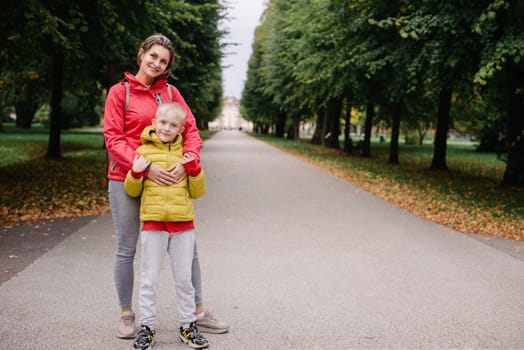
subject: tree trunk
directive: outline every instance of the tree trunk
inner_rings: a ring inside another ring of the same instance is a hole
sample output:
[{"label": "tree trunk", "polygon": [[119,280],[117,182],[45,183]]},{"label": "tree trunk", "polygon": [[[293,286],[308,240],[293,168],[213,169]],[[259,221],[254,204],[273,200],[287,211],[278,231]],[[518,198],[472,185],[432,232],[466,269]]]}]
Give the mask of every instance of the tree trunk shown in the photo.
[{"label": "tree trunk", "polygon": [[115,64],[111,64],[108,68],[107,77],[107,86],[106,84],[107,91],[108,91],[110,87],[116,83],[121,79],[123,79],[124,78],[120,76],[120,73],[118,73],[117,68]]},{"label": "tree trunk", "polygon": [[344,140],[344,151],[349,154],[352,154],[353,148],[352,140],[350,135],[351,125],[351,117],[352,103],[350,95],[347,96],[346,103],[345,121]]},{"label": "tree trunk", "polygon": [[4,115],[3,111],[5,110],[4,107],[4,98],[3,91],[0,91],[0,132],[4,132],[5,130],[3,124],[3,120],[6,115]]},{"label": "tree trunk", "polygon": [[341,107],[341,103],[339,100],[331,102],[327,111],[329,122],[329,136],[326,140],[326,146],[329,148],[340,149],[339,137],[340,133],[340,121]]},{"label": "tree trunk", "polygon": [[419,138],[419,145],[423,145],[424,139],[427,133],[427,128],[419,126],[418,128]]},{"label": "tree trunk", "polygon": [[324,115],[324,108],[320,107],[316,110],[317,119],[314,132],[311,141],[312,144],[319,145],[323,144],[323,140],[322,142],[324,132],[323,128],[325,116]]},{"label": "tree trunk", "polygon": [[298,122],[293,121],[293,122],[288,128],[286,139],[296,141],[299,139],[299,127]]},{"label": "tree trunk", "polygon": [[326,137],[328,132],[329,118],[328,107],[326,107],[322,109],[323,119],[322,127],[321,140],[321,145],[324,146],[326,145]]},{"label": "tree trunk", "polygon": [[278,137],[284,138],[285,136],[285,129],[286,119],[286,115],[284,112],[280,111],[279,111],[277,115],[277,120],[275,130],[275,136]]},{"label": "tree trunk", "polygon": [[434,152],[431,167],[431,169],[447,170],[446,159],[447,138],[448,134],[451,103],[452,90],[451,85],[442,88],[439,95],[438,117],[435,137],[434,146]]},{"label": "tree trunk", "polygon": [[508,88],[509,88],[507,136],[508,151],[506,168],[503,177],[502,184],[507,186],[524,187],[524,95],[518,90],[522,90],[524,86],[524,72],[519,72],[515,65],[510,63],[509,72],[509,80]]},{"label": "tree trunk", "polygon": [[368,102],[366,108],[366,115],[364,135],[364,141],[362,145],[362,156],[365,157],[369,157],[370,155],[370,144],[372,128],[373,118],[374,120],[374,104],[370,102]]},{"label": "tree trunk", "polygon": [[30,129],[31,127],[33,118],[37,108],[34,108],[30,105],[24,101],[22,101],[15,104],[16,121],[15,123],[16,127],[24,129]]},{"label": "tree trunk", "polygon": [[505,171],[503,177],[502,184],[506,186],[524,187],[524,136],[521,136],[515,143],[511,148],[507,156],[507,163]]},{"label": "tree trunk", "polygon": [[199,125],[199,130],[209,130],[209,121],[205,120],[200,120]]},{"label": "tree trunk", "polygon": [[19,128],[27,129],[31,128],[33,118],[38,108],[38,106],[35,100],[35,88],[31,84],[27,84],[25,88],[20,89],[18,92],[20,99],[15,105],[16,121],[15,125]]},{"label": "tree trunk", "polygon": [[267,135],[269,134],[270,126],[270,124],[268,123],[263,123],[262,126],[262,134]]},{"label": "tree trunk", "polygon": [[390,151],[388,163],[394,165],[399,164],[399,144],[400,128],[400,124],[402,113],[402,104],[395,104],[392,109],[392,130],[390,146]]},{"label": "tree trunk", "polygon": [[63,54],[59,51],[55,51],[52,60],[51,75],[52,79],[51,96],[51,105],[49,138],[48,149],[46,157],[51,158],[61,158],[60,139],[63,115],[62,109],[63,83],[63,77],[64,61]]}]

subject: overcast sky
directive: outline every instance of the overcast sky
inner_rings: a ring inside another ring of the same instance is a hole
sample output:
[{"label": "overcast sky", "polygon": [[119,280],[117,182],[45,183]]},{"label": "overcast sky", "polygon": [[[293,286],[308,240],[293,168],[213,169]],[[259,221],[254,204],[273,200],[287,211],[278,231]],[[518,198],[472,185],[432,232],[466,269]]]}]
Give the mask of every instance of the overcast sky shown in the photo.
[{"label": "overcast sky", "polygon": [[223,73],[223,91],[226,96],[233,96],[240,98],[246,76],[248,61],[251,54],[251,45],[253,40],[255,28],[259,25],[259,21],[265,7],[265,0],[227,0],[228,12],[228,17],[231,19],[222,25],[230,31],[229,36],[224,39],[224,41],[239,44],[235,46],[229,46],[226,50],[226,54],[222,62],[224,68]]}]

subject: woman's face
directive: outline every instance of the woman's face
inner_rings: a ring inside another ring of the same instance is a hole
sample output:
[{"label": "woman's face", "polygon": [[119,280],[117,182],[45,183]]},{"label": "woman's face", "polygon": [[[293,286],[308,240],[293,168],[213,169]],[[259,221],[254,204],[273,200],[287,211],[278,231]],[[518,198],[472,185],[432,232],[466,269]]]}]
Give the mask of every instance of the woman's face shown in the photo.
[{"label": "woman's face", "polygon": [[143,52],[141,56],[141,61],[139,69],[139,72],[143,74],[152,79],[155,79],[160,76],[164,74],[169,63],[170,59],[170,51],[166,48],[160,45],[155,44],[148,50]]}]

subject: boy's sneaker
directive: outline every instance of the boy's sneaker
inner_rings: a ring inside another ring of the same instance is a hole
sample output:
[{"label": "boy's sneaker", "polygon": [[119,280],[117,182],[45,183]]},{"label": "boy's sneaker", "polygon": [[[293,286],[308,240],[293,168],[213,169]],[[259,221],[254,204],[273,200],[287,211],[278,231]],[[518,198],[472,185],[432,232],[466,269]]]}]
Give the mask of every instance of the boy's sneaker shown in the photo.
[{"label": "boy's sneaker", "polygon": [[154,340],[155,332],[155,331],[150,329],[148,326],[142,325],[142,327],[135,339],[134,343],[133,344],[133,349],[137,349],[142,350],[151,349],[155,342]]},{"label": "boy's sneaker", "polygon": [[199,331],[197,327],[193,321],[188,328],[184,328],[180,327],[180,333],[179,337],[181,342],[188,344],[191,347],[195,349],[200,349],[207,348],[209,345],[208,341],[204,337]]},{"label": "boy's sneaker", "polygon": [[198,328],[201,332],[208,333],[218,334],[225,333],[229,331],[229,325],[222,321],[216,319],[212,312],[206,310],[202,318],[196,320],[196,324]]},{"label": "boy's sneaker", "polygon": [[132,311],[128,311],[122,313],[117,330],[117,337],[124,339],[130,339],[134,338],[136,334],[135,321],[135,315]]}]

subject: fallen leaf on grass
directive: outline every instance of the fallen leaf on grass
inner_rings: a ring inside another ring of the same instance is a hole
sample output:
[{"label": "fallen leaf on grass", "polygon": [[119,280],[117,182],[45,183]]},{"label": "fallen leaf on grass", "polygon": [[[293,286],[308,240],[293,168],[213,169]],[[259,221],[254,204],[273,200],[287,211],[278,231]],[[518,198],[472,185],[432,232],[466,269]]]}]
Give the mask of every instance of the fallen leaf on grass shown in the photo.
[{"label": "fallen leaf on grass", "polygon": [[[0,193],[0,226],[14,225],[19,222],[91,215],[97,215],[109,212],[109,206],[107,192],[107,181],[105,175],[105,157],[96,156],[92,158],[65,158],[60,160],[36,159],[31,162],[12,165],[0,168],[0,172],[5,190]],[[32,174],[40,174],[35,178]],[[43,227],[39,223],[36,228]]]}]

